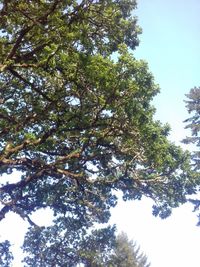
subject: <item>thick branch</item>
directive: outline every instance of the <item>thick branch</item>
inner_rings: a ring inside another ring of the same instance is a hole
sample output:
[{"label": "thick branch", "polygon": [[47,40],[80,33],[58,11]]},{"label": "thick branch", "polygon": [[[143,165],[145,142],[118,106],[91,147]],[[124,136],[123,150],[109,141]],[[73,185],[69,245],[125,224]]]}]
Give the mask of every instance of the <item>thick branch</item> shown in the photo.
[{"label": "thick branch", "polygon": [[[26,60],[27,60],[31,58],[32,60],[33,55],[37,52],[42,50],[44,47],[49,45],[51,43],[49,42],[45,43],[44,43],[40,45],[39,45],[36,47],[31,51],[21,55],[17,57],[17,60],[23,60],[21,59]],[[33,65],[35,65],[34,63]]]},{"label": "thick branch", "polygon": [[24,37],[33,27],[33,25],[30,26],[25,28],[21,30],[21,31],[15,43],[7,57],[6,60],[7,61],[11,59],[12,59],[20,45]]},{"label": "thick branch", "polygon": [[13,145],[8,143],[5,148],[3,155],[0,158],[0,163],[6,163],[6,162],[10,156],[17,153],[22,150],[26,147],[29,146],[33,146],[41,144],[45,142],[57,129],[56,127],[51,129],[48,132],[44,133],[42,137],[35,140],[24,140],[24,142],[19,145],[18,145],[14,147],[11,146]]},{"label": "thick branch", "polygon": [[0,221],[4,219],[6,214],[10,211],[11,208],[8,206],[4,206],[0,211]]},{"label": "thick branch", "polygon": [[49,101],[50,102],[52,102],[52,100],[38,88],[39,87],[34,86],[34,84],[30,82],[21,75],[15,70],[10,67],[8,69],[11,73],[13,75],[18,78],[18,79],[22,81],[27,85],[28,85],[35,91],[45,99]]}]

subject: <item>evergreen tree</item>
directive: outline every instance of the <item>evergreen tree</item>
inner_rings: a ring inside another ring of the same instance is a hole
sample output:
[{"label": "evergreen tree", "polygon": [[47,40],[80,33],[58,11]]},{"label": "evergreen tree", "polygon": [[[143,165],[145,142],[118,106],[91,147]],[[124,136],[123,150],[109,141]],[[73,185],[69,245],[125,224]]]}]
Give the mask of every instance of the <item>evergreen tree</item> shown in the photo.
[{"label": "evergreen tree", "polygon": [[192,135],[191,137],[187,137],[184,141],[185,143],[189,143],[194,144],[197,146],[197,151],[194,151],[192,159],[193,159],[195,168],[193,169],[198,170],[200,170],[200,149],[199,151],[200,143],[200,87],[196,87],[192,89],[191,89],[187,97],[186,105],[188,112],[192,115],[186,120],[185,121],[187,124],[186,128],[191,130]]},{"label": "evergreen tree", "polygon": [[[196,179],[196,189],[195,193],[199,192],[199,186],[200,180],[199,182],[200,161],[200,149],[199,151],[200,145],[200,87],[195,87],[190,90],[189,94],[185,95],[187,96],[186,106],[188,111],[191,116],[187,119],[185,121],[187,124],[186,128],[191,130],[191,136],[187,137],[183,142],[187,144],[197,145],[196,146],[197,149],[192,153],[192,164],[194,172],[193,175]],[[200,206],[200,200],[198,199],[189,199],[189,200],[193,205],[194,203],[194,211],[195,211],[199,210]],[[198,225],[200,226],[200,214],[198,215],[199,219]]]},{"label": "evergreen tree", "polygon": [[113,254],[111,255],[110,266],[125,267],[148,267],[151,265],[147,262],[147,258],[142,252],[141,254],[140,249],[141,248],[137,247],[136,243],[133,243],[133,241],[128,239],[127,235],[124,233],[122,233],[117,236],[116,243]]}]

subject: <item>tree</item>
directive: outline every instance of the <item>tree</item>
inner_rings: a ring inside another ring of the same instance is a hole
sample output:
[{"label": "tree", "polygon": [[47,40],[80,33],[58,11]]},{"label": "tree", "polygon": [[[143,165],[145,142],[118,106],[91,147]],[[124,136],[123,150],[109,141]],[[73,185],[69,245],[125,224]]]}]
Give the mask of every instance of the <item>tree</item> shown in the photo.
[{"label": "tree", "polygon": [[[199,136],[200,130],[200,88],[196,87],[192,89],[191,89],[189,93],[189,94],[186,95],[188,99],[186,102],[187,105],[186,106],[188,111],[192,116],[186,120],[185,121],[187,124],[186,128],[191,130],[192,135],[191,137],[187,137],[184,141],[185,143],[189,143],[196,144],[197,148],[200,147],[200,134]],[[194,169],[196,170],[200,170],[200,151],[198,150],[193,153],[193,157],[192,158],[194,162]]]},{"label": "tree", "polygon": [[[8,183],[1,183],[1,203],[0,220],[3,220],[8,212],[14,212],[29,222],[31,226],[28,235],[37,234],[38,227],[31,218],[31,214],[39,209],[48,207],[54,212],[55,221],[60,220],[64,231],[66,217],[72,218],[79,229],[88,229],[95,223],[103,223],[108,221],[110,214],[109,209],[117,204],[116,190],[122,191],[124,200],[139,199],[144,195],[156,200],[153,213],[164,218],[170,214],[170,209],[186,201],[186,195],[193,193],[193,185],[188,175],[188,154],[167,140],[170,128],[153,119],[154,111],[151,101],[159,90],[145,62],[141,60],[136,60],[130,50],[134,50],[138,44],[138,36],[140,29],[137,25],[137,20],[132,14],[137,2],[129,0],[102,1],[94,0],[77,1],[73,0],[40,0],[36,1],[26,0],[12,1],[0,0],[0,25],[1,29],[0,42],[0,86],[1,90],[0,123],[0,173],[9,175],[10,179]],[[11,180],[14,169],[22,175],[16,183]],[[31,254],[37,254],[30,242],[30,247],[27,242],[24,249]],[[48,240],[48,234],[55,228],[46,228],[43,236],[44,240]],[[87,232],[80,230],[82,235]]]},{"label": "tree", "polygon": [[150,265],[151,264],[147,263],[147,258],[144,254],[140,252],[140,248],[135,244],[137,243],[133,243],[133,241],[128,239],[127,235],[124,233],[122,233],[117,236],[116,243],[113,254],[111,256],[110,265],[108,266],[129,267],[149,267]]},{"label": "tree", "polygon": [[[200,89],[199,87],[195,87],[190,90],[189,94],[185,95],[187,96],[186,106],[189,113],[190,114],[191,114],[190,118],[186,119],[185,122],[187,124],[186,128],[191,130],[191,132],[192,136],[187,137],[183,142],[187,144],[191,144],[196,145],[197,149],[200,147]],[[195,151],[194,151],[192,155],[193,167],[194,172],[193,175],[196,179],[196,192],[198,192],[199,185],[199,181],[200,161],[200,151],[199,150]],[[189,199],[190,202],[194,204],[194,211],[199,210],[200,204],[200,200],[198,199]],[[200,214],[198,215],[199,219],[198,225],[200,226]]]},{"label": "tree", "polygon": [[[127,235],[123,232],[110,240],[112,240],[112,241],[108,247],[100,248],[102,249],[97,249],[95,254],[93,253],[88,254],[85,262],[83,259],[84,265],[86,267],[140,267],[150,267],[150,264],[146,261],[148,261],[146,256],[142,253],[140,251],[140,247],[138,247],[136,243],[135,243],[131,240],[129,240]],[[96,239],[94,244],[93,242],[92,245],[94,245],[94,249],[95,248],[97,244],[101,243],[100,241],[96,242]],[[93,249],[90,246],[91,243],[89,241],[89,250],[92,252]],[[85,251],[88,251],[88,247],[87,250]]]}]

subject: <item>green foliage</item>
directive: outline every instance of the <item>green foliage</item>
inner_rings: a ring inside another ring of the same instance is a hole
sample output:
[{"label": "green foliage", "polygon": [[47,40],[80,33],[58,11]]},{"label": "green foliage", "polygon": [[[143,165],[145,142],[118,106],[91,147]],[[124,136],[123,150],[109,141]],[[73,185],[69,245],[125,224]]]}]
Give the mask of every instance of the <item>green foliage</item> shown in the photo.
[{"label": "green foliage", "polygon": [[[10,174],[14,169],[22,173],[19,182],[12,182],[12,176],[8,184],[1,184],[1,203],[0,220],[4,219],[7,212],[14,212],[29,222],[32,227],[28,234],[34,235],[33,242],[24,243],[26,252],[37,255],[35,242],[40,235],[46,242],[54,228],[48,228],[38,232],[37,227],[30,217],[36,210],[48,207],[54,212],[55,220],[59,219],[64,228],[66,217],[73,218],[75,226],[81,222],[85,232],[80,226],[81,235],[85,236],[89,228],[95,223],[106,223],[110,216],[109,209],[117,204],[115,192],[119,190],[123,192],[123,199],[139,199],[145,195],[155,200],[154,214],[163,217],[169,215],[171,207],[175,207],[186,201],[186,194],[193,194],[193,185],[188,175],[188,161],[189,155],[167,140],[168,126],[163,126],[153,119],[154,109],[150,103],[159,90],[145,62],[141,60],[136,60],[130,49],[134,50],[138,43],[138,36],[140,29],[137,25],[137,19],[131,14],[136,5],[135,0],[97,1],[54,0],[32,1],[25,0],[13,1],[0,0],[0,86],[1,90],[0,107],[0,174]],[[56,246],[57,242],[54,237],[55,245],[51,244],[51,248]],[[46,249],[41,257],[45,257]]]},{"label": "green foliage", "polygon": [[9,249],[10,249],[10,243],[7,239],[6,241],[0,243],[0,266],[3,267],[7,267],[11,266],[11,263],[13,259],[13,256]]},{"label": "green foliage", "polygon": [[[188,124],[187,125],[186,128],[191,130],[191,132],[192,136],[187,137],[183,142],[187,144],[197,145],[195,150],[192,154],[192,162],[193,160],[192,166],[194,171],[193,174],[193,178],[197,193],[199,191],[200,179],[199,181],[200,161],[200,153],[199,149],[200,145],[200,89],[199,87],[195,87],[190,90],[189,94],[185,95],[187,96],[186,106],[188,111],[191,116],[184,122]],[[200,200],[198,199],[189,199],[189,200],[194,206],[194,211],[195,211],[199,210],[200,204]],[[199,219],[198,225],[200,226],[200,214],[198,215]]]},{"label": "green foliage", "polygon": [[148,267],[151,265],[147,261],[147,257],[142,253],[136,243],[131,240],[130,241],[125,233],[115,236],[115,228],[113,227],[102,228],[97,230],[93,230],[89,233],[87,232],[84,224],[80,221],[66,216],[65,219],[58,219],[54,221],[54,225],[46,228],[42,227],[30,228],[25,237],[24,246],[23,244],[24,252],[28,253],[24,260],[25,266],[30,267],[66,266],[75,267],[79,265],[87,267]]},{"label": "green foliage", "polygon": [[75,267],[81,263],[85,266],[103,266],[106,261],[115,241],[115,228],[113,227],[102,228],[98,230],[92,230],[89,234],[87,230],[88,225],[81,220],[70,217],[66,217],[64,218],[58,218],[54,221],[54,225],[46,228],[41,227],[30,228],[27,234],[26,234],[23,247],[24,251],[28,253],[24,260],[25,266],[30,267],[38,267],[65,266]]},{"label": "green foliage", "polygon": [[150,265],[151,264],[147,263],[147,258],[144,254],[140,252],[140,248],[131,240],[130,241],[125,233],[122,233],[118,235],[116,239],[116,243],[110,257],[109,263],[108,267],[116,267],[114,266],[123,267],[149,267]]},{"label": "green foliage", "polygon": [[[196,88],[191,89],[189,93],[190,94],[185,95],[187,96],[186,106],[188,111],[191,116],[186,120],[185,121],[187,124],[186,128],[191,130],[192,136],[185,139],[184,142],[188,144],[194,144],[197,146],[197,150],[200,146],[200,88],[194,87]],[[193,158],[195,170],[200,170],[200,151],[198,150],[194,152],[193,155],[192,160]]]}]

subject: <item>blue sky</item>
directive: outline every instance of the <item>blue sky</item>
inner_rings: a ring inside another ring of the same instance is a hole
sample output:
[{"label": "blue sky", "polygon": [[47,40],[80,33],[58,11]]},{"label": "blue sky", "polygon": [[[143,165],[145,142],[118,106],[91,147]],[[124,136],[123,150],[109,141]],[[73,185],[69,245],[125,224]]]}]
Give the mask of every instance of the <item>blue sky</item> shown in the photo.
[{"label": "blue sky", "polygon": [[[160,85],[161,93],[156,97],[154,102],[157,109],[157,118],[164,122],[170,122],[173,131],[172,134],[175,140],[180,140],[185,137],[183,131],[177,128],[183,128],[182,122],[188,115],[183,101],[185,98],[185,94],[189,92],[190,88],[200,85],[199,66],[200,68],[200,37],[199,33],[200,27],[200,0],[170,0],[166,1],[158,0],[138,0],[138,10],[135,12],[138,17],[138,22],[144,31],[140,37],[141,42],[136,51],[136,56],[147,61],[157,83]],[[178,129],[179,134],[175,133]]]},{"label": "blue sky", "polygon": [[[140,38],[140,45],[134,53],[137,58],[145,59],[148,63],[149,67],[161,89],[160,94],[155,98],[154,103],[157,110],[155,118],[160,120],[164,123],[169,122],[172,128],[170,139],[178,144],[189,132],[185,130],[183,121],[188,117],[184,102],[185,96],[193,86],[200,86],[200,21],[200,0],[138,0],[138,10],[135,12],[138,17],[138,23],[143,28],[143,32]],[[125,203],[120,203],[118,208],[113,211],[112,222],[117,223],[119,231],[123,231],[127,232],[128,236],[135,239],[147,255],[152,264],[151,267],[189,267],[200,267],[200,256],[199,252],[200,242],[200,227],[194,226],[197,221],[196,215],[192,211],[192,207],[188,204],[174,210],[173,215],[165,220],[151,216],[151,208],[152,204],[151,200],[143,199],[145,200]]]}]

